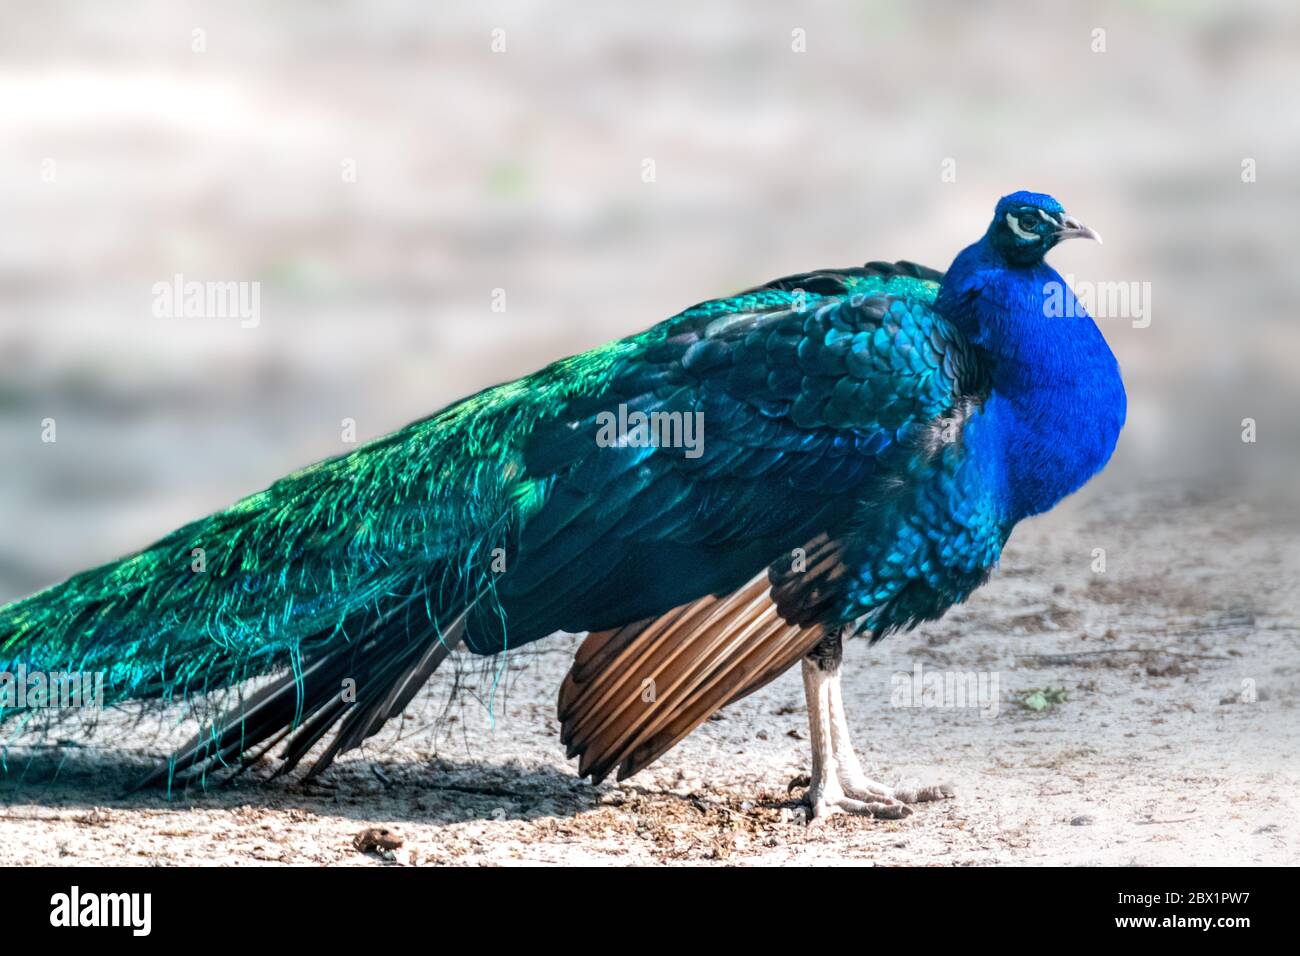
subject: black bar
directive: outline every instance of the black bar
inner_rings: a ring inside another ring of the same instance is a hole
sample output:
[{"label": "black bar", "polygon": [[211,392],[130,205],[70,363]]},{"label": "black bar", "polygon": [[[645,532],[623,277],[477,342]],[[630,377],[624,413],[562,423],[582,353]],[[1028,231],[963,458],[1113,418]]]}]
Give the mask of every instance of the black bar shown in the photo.
[{"label": "black bar", "polygon": [[[0,870],[8,943],[31,938],[84,942],[94,937],[128,945],[153,940],[191,945],[207,940],[218,945],[234,930],[247,945],[368,940],[392,931],[400,935],[487,932],[495,943],[515,932],[563,940],[574,931],[589,941],[604,930],[626,941],[628,928],[647,921],[647,932],[685,932],[688,926],[721,921],[750,932],[807,935],[814,931],[814,915],[837,922],[851,938],[885,920],[897,932],[987,941],[1047,933],[1046,939],[1186,940],[1194,936],[1230,945],[1258,931],[1276,933],[1292,927],[1290,871],[1275,869],[1050,869],[722,868],[563,870],[367,866],[340,868],[33,868]],[[94,917],[101,913],[98,897],[86,905],[89,894],[115,893],[104,915],[124,914],[116,927],[54,926],[51,920],[67,923],[74,885],[81,905]],[[149,894],[148,936],[141,933],[143,897],[125,901],[118,894]]]}]

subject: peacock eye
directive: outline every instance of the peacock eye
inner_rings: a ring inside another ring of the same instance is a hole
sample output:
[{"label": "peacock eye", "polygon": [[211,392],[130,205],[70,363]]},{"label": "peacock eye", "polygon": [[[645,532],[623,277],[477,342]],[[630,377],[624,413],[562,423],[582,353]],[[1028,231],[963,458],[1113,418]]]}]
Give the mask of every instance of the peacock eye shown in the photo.
[{"label": "peacock eye", "polygon": [[1026,231],[1033,231],[1039,220],[1035,214],[1028,213],[1020,214],[1019,221],[1020,227]]}]

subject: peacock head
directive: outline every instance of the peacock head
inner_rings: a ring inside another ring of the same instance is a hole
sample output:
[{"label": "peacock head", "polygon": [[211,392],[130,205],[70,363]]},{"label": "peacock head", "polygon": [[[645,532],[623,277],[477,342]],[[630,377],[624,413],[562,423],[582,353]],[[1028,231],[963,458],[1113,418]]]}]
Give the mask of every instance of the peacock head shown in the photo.
[{"label": "peacock head", "polygon": [[999,201],[985,239],[1010,267],[1027,267],[1039,263],[1047,252],[1059,242],[1071,238],[1087,238],[1101,242],[1100,235],[1073,217],[1066,214],[1061,204],[1050,195],[1020,190],[1004,197]]}]

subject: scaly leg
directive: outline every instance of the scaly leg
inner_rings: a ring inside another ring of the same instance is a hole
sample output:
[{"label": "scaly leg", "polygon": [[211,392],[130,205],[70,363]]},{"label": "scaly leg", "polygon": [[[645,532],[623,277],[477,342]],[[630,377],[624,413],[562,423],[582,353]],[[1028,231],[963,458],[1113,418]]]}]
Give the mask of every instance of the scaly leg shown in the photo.
[{"label": "scaly leg", "polygon": [[841,811],[890,819],[902,818],[913,812],[907,804],[939,799],[954,794],[949,786],[926,787],[919,790],[897,791],[866,776],[851,743],[843,704],[840,680],[842,653],[841,633],[837,629],[829,633],[803,660],[803,677],[809,715],[812,747],[812,768],[807,797],[815,820]]}]

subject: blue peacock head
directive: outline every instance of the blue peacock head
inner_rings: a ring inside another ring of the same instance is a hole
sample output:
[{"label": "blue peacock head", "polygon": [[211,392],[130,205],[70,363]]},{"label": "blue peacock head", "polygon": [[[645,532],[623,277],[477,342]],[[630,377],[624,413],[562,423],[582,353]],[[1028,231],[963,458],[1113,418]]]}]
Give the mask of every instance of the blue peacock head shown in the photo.
[{"label": "blue peacock head", "polygon": [[1030,267],[1041,261],[1046,253],[1059,242],[1071,238],[1087,238],[1101,242],[1100,235],[1073,217],[1066,214],[1061,204],[1050,195],[1025,191],[1019,191],[1003,197],[998,203],[985,239],[1001,256],[1009,267]]}]

